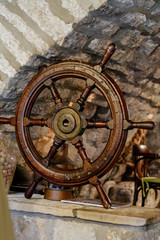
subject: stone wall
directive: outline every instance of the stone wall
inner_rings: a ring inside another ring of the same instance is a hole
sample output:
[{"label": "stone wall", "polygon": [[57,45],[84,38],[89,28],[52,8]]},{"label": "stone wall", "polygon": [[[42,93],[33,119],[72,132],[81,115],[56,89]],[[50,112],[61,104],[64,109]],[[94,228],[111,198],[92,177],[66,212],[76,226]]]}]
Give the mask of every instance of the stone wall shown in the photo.
[{"label": "stone wall", "polygon": [[1,60],[0,69],[0,85],[1,89],[0,90],[1,94],[4,89],[8,88],[9,78],[12,78],[20,67],[26,64],[31,56],[35,54],[41,54],[45,51],[49,49],[55,43],[61,46],[63,42],[66,35],[70,33],[73,29],[73,24],[79,22],[82,18],[86,16],[90,10],[94,10],[100,6],[100,5],[106,1],[102,0],[89,0],[85,1],[75,0],[58,0],[53,1],[49,0],[34,0],[36,1],[27,0],[23,1],[19,0],[2,0],[0,4],[0,62]]},{"label": "stone wall", "polygon": [[[160,71],[159,63],[160,45],[160,36],[159,32],[160,24],[160,6],[159,1],[153,0],[121,0],[95,1],[91,0],[85,1],[76,0],[68,1],[63,0],[59,1],[54,5],[52,1],[47,0],[37,1],[28,1],[15,0],[11,1],[2,1],[0,9],[0,32],[2,33],[0,39],[1,46],[0,48],[1,52],[0,56],[1,60],[0,70],[1,80],[0,103],[0,115],[7,116],[15,115],[17,103],[22,92],[27,84],[37,72],[40,64],[45,62],[48,66],[58,60],[64,60],[68,59],[81,60],[95,64],[99,63],[108,44],[113,41],[116,45],[117,49],[105,70],[113,77],[120,87],[127,103],[130,115],[130,119],[137,121],[151,119],[156,123],[155,130],[147,134],[147,143],[153,151],[160,151],[159,139],[160,97],[159,75]],[[1,137],[5,143],[11,147],[16,154],[19,162],[22,163],[22,158],[16,146],[14,128],[9,126],[2,126]],[[94,140],[92,135],[86,142],[92,142],[91,147],[95,152],[97,139],[102,143],[101,134],[97,134]],[[42,105],[38,105],[37,112],[40,110]],[[35,135],[35,139],[41,137]],[[77,91],[81,92],[81,88]]]}]

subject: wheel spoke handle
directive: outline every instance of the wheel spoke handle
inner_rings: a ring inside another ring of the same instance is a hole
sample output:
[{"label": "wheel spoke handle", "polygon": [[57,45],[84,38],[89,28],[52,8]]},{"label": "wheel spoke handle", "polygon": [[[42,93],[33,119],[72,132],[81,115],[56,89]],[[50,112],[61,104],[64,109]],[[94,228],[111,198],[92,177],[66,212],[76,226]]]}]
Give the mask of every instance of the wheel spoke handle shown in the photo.
[{"label": "wheel spoke handle", "polygon": [[114,43],[110,43],[112,44],[108,44],[110,45],[108,46],[102,59],[100,65],[102,69],[103,69],[105,65],[111,57],[113,54],[116,48]]},{"label": "wheel spoke handle", "polygon": [[138,122],[134,122],[130,120],[124,120],[123,123],[123,129],[127,130],[131,130],[135,128],[144,129],[152,130],[155,126],[155,123],[151,121]]},{"label": "wheel spoke handle", "polygon": [[103,187],[102,186],[100,181],[97,176],[95,176],[91,178],[90,177],[89,181],[92,185],[96,187],[98,194],[102,203],[105,209],[106,208],[111,208],[112,203],[111,202],[111,201],[104,191]]},{"label": "wheel spoke handle", "polygon": [[0,124],[11,124],[9,125],[15,126],[16,124],[16,117],[13,117],[9,118],[0,118]]},{"label": "wheel spoke handle", "polygon": [[42,179],[41,175],[40,175],[37,173],[36,172],[34,179],[26,191],[24,195],[26,197],[24,198],[30,199],[32,196],[38,184]]}]

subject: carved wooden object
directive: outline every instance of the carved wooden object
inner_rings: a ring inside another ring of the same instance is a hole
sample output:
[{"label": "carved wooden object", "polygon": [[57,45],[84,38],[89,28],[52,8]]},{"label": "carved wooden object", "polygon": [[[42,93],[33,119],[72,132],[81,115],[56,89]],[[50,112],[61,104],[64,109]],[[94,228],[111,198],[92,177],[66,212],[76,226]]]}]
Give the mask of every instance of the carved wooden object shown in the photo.
[{"label": "carved wooden object", "polygon": [[[44,179],[53,184],[63,186],[77,186],[89,183],[96,187],[104,207],[109,208],[112,204],[103,189],[99,179],[110,170],[117,161],[125,145],[128,130],[135,128],[140,128],[151,129],[155,126],[153,122],[134,122],[129,120],[127,107],[122,93],[115,81],[108,75],[104,71],[105,65],[115,51],[115,45],[110,43],[99,65],[93,66],[87,63],[75,61],[67,61],[54,64],[48,67],[41,67],[39,72],[30,82],[24,90],[18,104],[17,109],[16,117],[9,119],[0,118],[0,123],[15,125],[18,145],[21,152],[24,158],[27,163],[35,173],[35,179],[25,194],[25,198],[30,198],[34,192],[38,182]],[[92,163],[89,158],[83,142],[83,134],[87,128],[101,128],[108,129],[110,132],[109,138],[102,153]],[[75,146],[82,161],[82,167],[78,169],[73,169],[65,171],[60,169],[49,168],[51,162],[54,158],[57,151],[67,140]],[[94,89],[97,89],[103,96],[109,107],[111,115],[111,119],[107,119],[103,121],[87,119],[84,117],[83,113],[87,99]],[[86,86],[79,97],[77,95],[77,101],[71,106],[65,106],[63,103],[63,96],[61,96],[56,85],[57,82],[67,78],[78,79],[86,82]],[[33,126],[45,126],[53,129],[55,136],[53,143],[46,157],[42,158],[36,149],[31,138],[30,129]],[[47,88],[52,96],[56,107],[56,111],[51,118],[45,119],[32,119],[31,112],[36,100],[42,91]]]}]

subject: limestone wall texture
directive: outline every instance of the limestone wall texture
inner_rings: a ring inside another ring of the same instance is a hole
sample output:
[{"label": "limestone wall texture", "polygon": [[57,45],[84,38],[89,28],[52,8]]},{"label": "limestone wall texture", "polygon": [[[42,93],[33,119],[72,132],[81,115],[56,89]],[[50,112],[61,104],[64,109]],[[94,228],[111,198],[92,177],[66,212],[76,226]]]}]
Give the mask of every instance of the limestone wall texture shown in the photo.
[{"label": "limestone wall texture", "polygon": [[[159,122],[160,116],[160,34],[160,1],[156,0],[53,0],[37,0],[33,1],[29,0],[1,0],[0,5],[0,115],[5,116],[11,116],[15,115],[17,103],[24,88],[27,84],[37,72],[40,64],[45,63],[49,65],[57,60],[73,59],[80,60],[96,64],[100,61],[108,44],[112,42],[116,43],[117,49],[105,70],[113,77],[120,87],[127,103],[130,115],[130,119],[137,121],[151,119],[156,123],[155,130],[148,134],[147,139],[147,143],[153,151],[160,151],[159,137],[160,131],[160,126]],[[18,158],[22,158],[16,146],[14,128],[9,126],[1,126],[1,137],[7,145],[12,147]],[[97,140],[91,135],[87,142],[94,141],[90,148],[95,149]],[[37,113],[42,108],[42,100],[40,106],[36,109]],[[97,137],[101,143],[101,136],[97,134]]]},{"label": "limestone wall texture", "polygon": [[90,10],[94,10],[98,8],[101,4],[105,2],[104,0],[89,0],[85,1],[75,0],[53,0],[55,1],[47,0],[37,0],[33,1],[29,0],[21,1],[23,0],[1,0],[0,3],[0,74],[1,77],[0,80],[1,94],[4,89],[8,88],[8,84],[9,78],[13,77],[17,71],[21,66],[26,65],[30,57],[34,54],[42,54],[51,47],[55,43],[61,46],[64,40],[65,36],[73,30],[73,23],[79,22],[82,18],[86,16]]}]

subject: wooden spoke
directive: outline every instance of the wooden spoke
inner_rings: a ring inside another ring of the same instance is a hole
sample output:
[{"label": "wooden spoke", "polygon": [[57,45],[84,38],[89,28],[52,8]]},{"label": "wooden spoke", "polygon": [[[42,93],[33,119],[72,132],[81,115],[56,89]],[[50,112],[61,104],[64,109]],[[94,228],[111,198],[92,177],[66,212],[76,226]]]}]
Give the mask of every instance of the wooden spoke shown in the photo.
[{"label": "wooden spoke", "polygon": [[53,81],[51,80],[53,79],[48,79],[45,83],[45,85],[50,91],[54,100],[55,104],[60,108],[62,107],[62,98],[61,98],[59,93]]},{"label": "wooden spoke", "polygon": [[48,165],[47,168],[51,162],[51,161],[54,157],[57,152],[58,148],[64,144],[65,142],[65,141],[60,139],[56,137],[55,136],[52,146],[51,145],[50,149],[47,155],[44,159],[44,160],[48,162]]},{"label": "wooden spoke", "polygon": [[152,121],[136,122],[135,122],[131,120],[124,120],[123,123],[123,129],[130,130],[134,129],[135,128],[146,129],[151,130],[155,127],[155,123]]},{"label": "wooden spoke", "polygon": [[[105,209],[106,208],[110,208],[111,206],[111,202],[110,200],[105,193],[102,186],[100,181],[97,176],[92,176],[94,177],[89,178],[89,182],[95,187],[96,187],[98,194]],[[83,145],[82,139],[83,138],[79,137],[72,140],[72,144],[76,147],[80,156],[83,161],[83,166],[84,170],[87,170],[92,166],[90,160],[87,155],[86,151]]]},{"label": "wooden spoke", "polygon": [[87,124],[86,128],[106,128],[112,130],[113,128],[113,119],[112,119],[108,121],[95,121],[87,120]]},{"label": "wooden spoke", "polygon": [[52,85],[51,83],[49,90],[50,89],[52,96],[56,105],[60,108],[62,107],[62,98],[61,98],[59,93],[53,82],[52,81]]},{"label": "wooden spoke", "polygon": [[31,198],[33,194],[36,189],[37,186],[40,181],[42,181],[42,176],[36,172],[35,172],[34,176],[34,180],[32,181],[30,185],[26,191],[24,195],[26,197],[24,198],[30,199]]},{"label": "wooden spoke", "polygon": [[80,96],[80,97],[77,101],[77,103],[80,105],[81,111],[84,106],[85,102],[93,89],[95,88],[95,84],[92,80],[90,83],[88,79],[87,84],[87,86],[84,90]]},{"label": "wooden spoke", "polygon": [[13,117],[9,118],[0,118],[0,124],[11,124],[9,125],[15,126],[16,124],[16,117]]},{"label": "wooden spoke", "polygon": [[107,48],[103,57],[100,64],[100,65],[103,69],[104,67],[113,54],[116,48],[114,43],[110,43],[112,44],[109,44],[108,48]]},{"label": "wooden spoke", "polygon": [[92,185],[96,187],[98,194],[105,209],[106,208],[111,208],[111,201],[107,195],[106,194],[104,190],[100,181],[97,176],[95,176],[91,178],[90,177],[89,181]]},{"label": "wooden spoke", "polygon": [[54,100],[56,104],[58,103],[62,103],[62,100],[58,91],[53,82],[51,86],[50,85],[50,90]]},{"label": "wooden spoke", "polygon": [[88,157],[85,149],[83,145],[82,138],[83,137],[78,137],[76,138],[71,141],[73,145],[77,148],[78,152],[78,153],[83,161],[83,166],[84,170],[86,170],[91,167],[91,163],[89,158]]},{"label": "wooden spoke", "polygon": [[40,118],[42,119],[37,119],[29,118],[25,117],[24,120],[24,126],[26,127],[35,126],[33,125],[39,126],[43,126],[41,127],[45,126],[51,128],[52,128],[52,119],[50,118],[46,119]]}]

